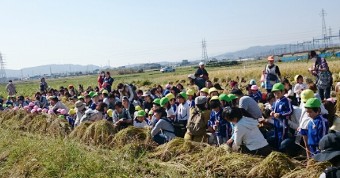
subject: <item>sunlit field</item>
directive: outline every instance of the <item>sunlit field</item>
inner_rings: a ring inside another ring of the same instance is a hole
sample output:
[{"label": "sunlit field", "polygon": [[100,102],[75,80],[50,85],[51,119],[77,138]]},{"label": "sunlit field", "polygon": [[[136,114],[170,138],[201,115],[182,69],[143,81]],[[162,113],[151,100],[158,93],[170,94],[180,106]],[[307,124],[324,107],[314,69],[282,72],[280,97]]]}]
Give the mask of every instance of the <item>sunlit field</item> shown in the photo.
[{"label": "sunlit field", "polygon": [[[114,89],[118,83],[132,83],[141,89],[146,90],[159,84],[163,86],[167,83],[181,83],[186,87],[188,84],[187,75],[195,72],[196,68],[192,67],[176,68],[176,72],[166,73],[162,73],[158,71],[146,71],[143,73],[123,75],[115,75],[115,71],[112,71],[113,75],[112,76],[115,80],[113,84]],[[213,83],[218,82],[223,86],[227,86],[228,81],[244,78],[247,82],[251,79],[255,79],[257,81],[257,85],[261,85],[259,81],[262,73],[265,67],[266,61],[254,61],[250,62],[244,62],[239,65],[230,67],[217,67],[211,68],[207,67],[210,79]],[[308,68],[312,66],[312,63],[304,61],[300,62],[278,62],[276,63],[279,67],[283,77],[287,78],[294,84],[293,77],[298,74],[305,76],[304,78],[316,79],[308,73]],[[69,85],[77,86],[81,83],[85,89],[89,86],[97,86],[97,76],[81,76],[81,77],[54,79],[47,79],[49,87],[58,89],[61,86],[67,87]],[[18,95],[22,95],[28,97],[32,96],[35,92],[39,90],[39,81],[35,80],[36,81],[18,82],[16,84]],[[334,82],[338,82],[339,78],[340,65],[340,61],[337,57],[333,59],[328,59],[329,67],[333,74]],[[5,86],[3,83],[0,87],[0,96],[6,97]],[[241,82],[241,86],[246,84]]]},{"label": "sunlit field", "polygon": [[[196,177],[284,177],[288,178],[303,177],[318,177],[323,170],[328,167],[330,163],[317,163],[288,156],[274,151],[266,158],[230,152],[229,147],[225,146],[219,147],[211,146],[204,143],[185,141],[180,137],[162,146],[158,146],[151,140],[150,130],[131,127],[118,132],[112,124],[105,120],[94,122],[86,122],[72,130],[67,121],[54,116],[42,114],[38,115],[29,114],[24,111],[12,111],[0,112],[0,177]],[[181,83],[187,87],[193,87],[188,85],[187,75],[196,71],[194,67],[178,68],[175,73],[162,73],[158,71],[148,71],[139,74],[121,75],[112,75],[115,79],[114,88],[119,83],[133,83],[144,90],[159,84],[163,86],[167,83]],[[267,61],[244,62],[238,66],[226,67],[207,68],[211,81],[221,83],[228,93],[228,81],[244,78],[246,82],[240,84],[243,88],[252,78],[258,82]],[[283,77],[287,78],[294,84],[293,79],[295,75],[300,74],[307,78],[315,79],[306,70],[313,64],[305,62],[278,63]],[[51,88],[57,88],[63,86],[83,84],[84,88],[97,85],[97,76],[85,76],[73,78],[53,79],[46,80]],[[40,81],[16,82],[18,94],[30,97],[38,90]],[[334,82],[339,82],[340,59],[328,59],[329,66],[333,74]],[[5,85],[1,85],[0,95],[6,96]]]}]

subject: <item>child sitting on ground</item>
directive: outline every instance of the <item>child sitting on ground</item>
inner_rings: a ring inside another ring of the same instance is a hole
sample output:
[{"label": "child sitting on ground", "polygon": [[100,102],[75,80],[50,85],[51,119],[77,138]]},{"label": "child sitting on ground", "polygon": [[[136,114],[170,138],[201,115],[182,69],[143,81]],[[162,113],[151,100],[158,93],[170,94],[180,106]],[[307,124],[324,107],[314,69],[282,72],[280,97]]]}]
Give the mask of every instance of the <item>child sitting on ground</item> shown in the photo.
[{"label": "child sitting on ground", "polygon": [[139,110],[141,111],[138,111],[135,119],[134,120],[134,124],[133,122],[134,127],[139,128],[145,128],[149,127],[149,125],[146,121],[145,119],[146,113],[144,110]]},{"label": "child sitting on ground", "polygon": [[257,85],[252,85],[251,88],[251,93],[250,97],[251,97],[258,103],[262,98],[262,94],[260,90],[259,92],[259,89]]}]

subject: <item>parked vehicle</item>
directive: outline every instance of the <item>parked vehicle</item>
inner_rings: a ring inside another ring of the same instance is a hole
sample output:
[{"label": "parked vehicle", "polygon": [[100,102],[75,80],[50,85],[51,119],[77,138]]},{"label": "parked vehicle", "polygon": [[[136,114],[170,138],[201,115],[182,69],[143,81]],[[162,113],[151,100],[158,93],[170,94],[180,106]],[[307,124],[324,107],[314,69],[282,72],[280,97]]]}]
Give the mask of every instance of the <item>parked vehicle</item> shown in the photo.
[{"label": "parked vehicle", "polygon": [[160,71],[161,72],[163,73],[168,72],[175,72],[175,69],[172,67],[163,67],[165,68],[161,68]]}]

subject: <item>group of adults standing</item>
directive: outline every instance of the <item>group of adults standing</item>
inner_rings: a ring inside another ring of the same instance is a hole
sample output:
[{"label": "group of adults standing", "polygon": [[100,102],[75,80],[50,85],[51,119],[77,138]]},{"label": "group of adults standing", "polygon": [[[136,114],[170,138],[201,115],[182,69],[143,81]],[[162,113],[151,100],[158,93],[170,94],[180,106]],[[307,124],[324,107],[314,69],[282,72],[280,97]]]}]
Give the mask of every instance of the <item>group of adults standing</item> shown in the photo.
[{"label": "group of adults standing", "polygon": [[[312,75],[316,77],[315,83],[316,83],[318,90],[318,92],[322,100],[330,98],[330,94],[333,81],[331,71],[330,73],[329,67],[325,58],[320,58],[315,51],[311,51],[308,56],[308,59],[312,61],[314,65],[307,69]],[[263,86],[267,91],[267,93],[270,93],[274,84],[279,82],[283,80],[282,77],[279,67],[275,64],[274,63],[274,56],[269,56],[268,59],[268,63],[263,71],[262,76]]]}]

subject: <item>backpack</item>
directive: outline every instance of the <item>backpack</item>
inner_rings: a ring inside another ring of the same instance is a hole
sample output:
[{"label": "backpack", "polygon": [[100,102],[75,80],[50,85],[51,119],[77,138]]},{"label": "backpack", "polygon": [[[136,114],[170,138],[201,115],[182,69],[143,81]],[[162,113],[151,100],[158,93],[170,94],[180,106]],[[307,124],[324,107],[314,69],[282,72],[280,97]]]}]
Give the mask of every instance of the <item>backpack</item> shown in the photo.
[{"label": "backpack", "polygon": [[330,71],[323,71],[318,73],[318,78],[317,83],[316,83],[318,88],[323,89],[325,89],[331,86],[332,75],[331,75]]},{"label": "backpack", "polygon": [[202,117],[202,113],[197,109],[195,109],[192,115],[189,119],[187,125],[187,129],[191,135],[196,136],[204,135],[206,132],[206,124],[203,118]]},{"label": "backpack", "polygon": [[186,128],[184,123],[176,122],[168,118],[165,118],[167,119],[163,119],[172,125],[174,129],[174,132],[173,132],[166,130],[167,132],[174,133],[176,137],[179,137],[184,138],[184,136],[186,132]]}]

